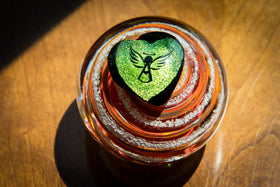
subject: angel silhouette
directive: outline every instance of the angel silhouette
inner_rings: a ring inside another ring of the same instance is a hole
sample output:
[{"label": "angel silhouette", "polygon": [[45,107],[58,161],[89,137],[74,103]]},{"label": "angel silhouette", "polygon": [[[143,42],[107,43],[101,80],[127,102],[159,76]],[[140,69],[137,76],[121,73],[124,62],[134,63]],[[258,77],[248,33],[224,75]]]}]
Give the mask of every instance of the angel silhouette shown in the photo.
[{"label": "angel silhouette", "polygon": [[142,70],[138,78],[141,82],[148,83],[152,81],[152,75],[151,70],[157,70],[164,66],[166,62],[166,59],[171,55],[174,50],[172,50],[168,53],[164,55],[158,57],[154,59],[153,58],[152,56],[157,54],[153,53],[144,53],[142,54],[147,55],[144,59],[141,55],[141,54],[136,51],[131,47],[130,48],[130,60],[133,64],[134,66],[138,68],[142,68]]}]

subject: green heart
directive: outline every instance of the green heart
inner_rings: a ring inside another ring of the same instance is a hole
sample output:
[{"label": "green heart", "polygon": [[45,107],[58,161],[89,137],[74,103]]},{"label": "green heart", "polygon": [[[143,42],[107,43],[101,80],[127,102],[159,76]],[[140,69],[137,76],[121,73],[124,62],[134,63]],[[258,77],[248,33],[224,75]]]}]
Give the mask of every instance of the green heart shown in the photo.
[{"label": "green heart", "polygon": [[159,105],[163,104],[169,98],[179,79],[182,70],[184,54],[181,46],[175,38],[168,34],[156,32],[158,33],[149,33],[148,37],[141,37],[137,40],[124,40],[114,46],[109,55],[108,60],[109,68],[113,78],[119,85],[135,94],[144,100],[152,104]]}]

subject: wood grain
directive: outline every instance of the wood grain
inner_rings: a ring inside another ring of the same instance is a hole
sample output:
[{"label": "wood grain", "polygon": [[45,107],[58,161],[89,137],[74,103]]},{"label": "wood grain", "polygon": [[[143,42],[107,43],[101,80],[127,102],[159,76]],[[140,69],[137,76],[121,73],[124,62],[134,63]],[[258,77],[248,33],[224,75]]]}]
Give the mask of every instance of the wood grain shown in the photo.
[{"label": "wood grain", "polygon": [[[230,91],[228,110],[218,131],[206,146],[203,156],[197,168],[184,186],[279,186],[280,182],[280,94],[280,50],[280,43],[279,14],[280,4],[279,0],[231,1],[198,0],[192,1],[169,0],[165,1],[155,0],[151,1],[147,0],[124,1],[118,0],[92,0],[86,1],[49,30],[41,37],[17,56],[6,66],[0,70],[0,85],[1,89],[0,98],[0,186],[65,186],[65,175],[58,171],[55,148],[59,126],[67,110],[75,98],[78,71],[82,61],[89,48],[100,35],[115,24],[130,18],[148,15],[166,16],[180,20],[191,25],[201,31],[213,44],[223,60],[228,74]],[[71,143],[71,137],[67,137]]]}]

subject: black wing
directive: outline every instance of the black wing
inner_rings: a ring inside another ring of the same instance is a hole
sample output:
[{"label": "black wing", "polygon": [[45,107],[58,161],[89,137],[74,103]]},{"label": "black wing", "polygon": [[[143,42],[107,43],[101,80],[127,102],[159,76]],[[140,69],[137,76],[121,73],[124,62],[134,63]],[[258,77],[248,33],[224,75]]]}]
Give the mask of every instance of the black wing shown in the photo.
[{"label": "black wing", "polygon": [[135,67],[139,68],[143,68],[144,66],[144,60],[142,56],[140,55],[142,54],[140,54],[131,47],[130,48],[130,60],[133,64]]},{"label": "black wing", "polygon": [[154,59],[152,65],[151,64],[151,69],[156,70],[160,69],[159,68],[164,66],[166,62],[166,61],[170,56],[173,52],[174,51],[173,48],[170,52],[164,55],[158,57]]}]

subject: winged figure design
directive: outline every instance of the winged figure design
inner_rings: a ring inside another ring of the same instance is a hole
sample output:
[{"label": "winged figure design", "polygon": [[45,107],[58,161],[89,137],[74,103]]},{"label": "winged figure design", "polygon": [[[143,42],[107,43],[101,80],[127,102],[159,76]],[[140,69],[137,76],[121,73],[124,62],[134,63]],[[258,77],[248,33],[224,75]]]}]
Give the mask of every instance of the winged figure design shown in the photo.
[{"label": "winged figure design", "polygon": [[151,70],[157,70],[164,66],[167,60],[174,50],[172,50],[166,54],[155,58],[151,57],[157,54],[153,53],[143,53],[144,55],[148,55],[144,57],[138,52],[131,47],[130,48],[130,60],[136,68],[142,68],[142,70],[137,79],[144,83],[148,83],[152,81],[153,79]]}]

